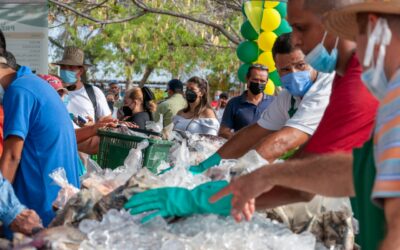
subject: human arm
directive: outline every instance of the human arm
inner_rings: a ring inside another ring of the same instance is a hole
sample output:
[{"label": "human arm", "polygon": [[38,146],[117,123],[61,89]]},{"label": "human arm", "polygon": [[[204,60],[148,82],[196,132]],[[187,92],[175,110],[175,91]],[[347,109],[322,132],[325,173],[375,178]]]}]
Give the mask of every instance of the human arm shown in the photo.
[{"label": "human arm", "polygon": [[2,156],[0,160],[0,169],[3,175],[8,181],[12,183],[14,180],[14,178],[20,162],[22,151],[24,143],[23,139],[17,136],[8,136],[4,142],[4,150]]},{"label": "human arm", "polygon": [[93,136],[88,139],[79,143],[78,144],[78,151],[81,152],[91,155],[94,155],[98,153],[100,141],[100,137],[98,136]]},{"label": "human arm", "polygon": [[276,164],[263,167],[247,175],[241,177],[231,182],[228,186],[212,197],[212,201],[216,201],[220,198],[232,193],[234,195],[233,200],[234,217],[241,221],[241,212],[249,201],[260,196],[260,195],[269,192],[274,186],[282,186],[284,187],[326,196],[341,197],[354,195],[354,191],[352,175],[352,155],[344,154],[332,154],[308,159],[287,161],[283,163]]},{"label": "human arm", "polygon": [[234,132],[232,132],[232,129],[222,124],[221,124],[220,128],[218,132],[218,136],[222,137],[229,140],[230,139],[234,136]]},{"label": "human arm", "polygon": [[124,206],[125,209],[131,209],[130,213],[133,215],[142,213],[148,211],[155,211],[155,212],[143,218],[142,222],[146,222],[157,216],[167,217],[172,216],[189,216],[195,214],[202,214],[213,213],[228,216],[231,208],[231,197],[228,196],[216,203],[210,203],[208,200],[210,196],[224,187],[228,184],[226,181],[214,181],[202,184],[191,190],[185,188],[171,187],[152,189],[132,196]]},{"label": "human arm", "polygon": [[287,152],[296,148],[304,144],[310,137],[310,135],[296,128],[290,127],[283,127],[282,129],[265,137],[257,144],[256,144],[254,148],[262,157],[270,162],[272,162],[283,155]]},{"label": "human arm", "polygon": [[400,198],[386,198],[383,205],[384,209],[387,226],[387,233],[385,238],[380,247],[381,250],[391,250],[398,249],[400,245],[400,238],[398,237],[400,234]]},{"label": "human arm", "polygon": [[293,189],[283,187],[279,186],[275,186],[268,192],[262,194],[256,198],[255,204],[257,210],[268,209],[274,208],[285,205],[300,202],[307,202],[311,200],[315,195],[310,193]]},{"label": "human arm", "polygon": [[0,219],[5,225],[10,227],[14,232],[20,232],[29,235],[32,233],[32,229],[42,227],[39,216],[32,210],[29,210],[19,202],[10,183],[0,174]]},{"label": "human arm", "polygon": [[232,101],[229,101],[226,107],[221,120],[220,128],[218,132],[218,136],[222,137],[229,140],[230,139],[232,138],[235,133],[231,131],[234,129],[234,122],[233,118],[235,114],[234,106],[233,101],[235,100],[230,100]]},{"label": "human arm", "polygon": [[252,148],[260,139],[269,135],[274,132],[263,128],[257,124],[253,124],[240,130],[216,152],[224,159],[236,159],[242,156]]},{"label": "human arm", "polygon": [[240,130],[239,132],[221,147],[218,151],[208,158],[196,166],[191,166],[189,170],[195,174],[201,173],[214,166],[219,165],[222,159],[235,159],[240,157],[247,153],[259,139],[267,135],[271,132],[262,128],[256,124],[254,124]]}]

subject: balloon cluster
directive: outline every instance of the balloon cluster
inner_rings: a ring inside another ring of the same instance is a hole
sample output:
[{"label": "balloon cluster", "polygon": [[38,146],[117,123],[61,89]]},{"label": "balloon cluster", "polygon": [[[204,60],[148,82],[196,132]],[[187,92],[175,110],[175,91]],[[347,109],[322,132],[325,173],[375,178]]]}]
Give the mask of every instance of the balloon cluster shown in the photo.
[{"label": "balloon cluster", "polygon": [[282,34],[291,32],[292,30],[286,19],[287,11],[287,6],[286,2],[266,0],[249,0],[244,3],[241,10],[247,19],[241,26],[241,34],[247,40],[240,43],[237,49],[237,57],[243,62],[238,71],[238,77],[241,82],[246,82],[246,75],[250,66],[255,63],[267,66],[269,70],[269,79],[265,93],[269,94],[273,94],[275,90],[275,86],[281,86],[279,74],[276,69],[272,54],[272,48],[277,37]]}]

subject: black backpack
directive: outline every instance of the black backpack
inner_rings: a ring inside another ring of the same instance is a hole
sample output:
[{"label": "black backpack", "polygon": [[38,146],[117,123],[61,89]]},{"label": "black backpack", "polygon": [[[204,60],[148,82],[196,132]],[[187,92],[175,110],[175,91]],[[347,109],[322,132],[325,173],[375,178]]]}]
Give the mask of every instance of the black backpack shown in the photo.
[{"label": "black backpack", "polygon": [[94,116],[94,121],[97,121],[97,104],[96,97],[94,91],[94,87],[92,85],[88,84],[84,84],[84,87],[87,93],[90,100],[91,101],[94,108],[95,118]]}]

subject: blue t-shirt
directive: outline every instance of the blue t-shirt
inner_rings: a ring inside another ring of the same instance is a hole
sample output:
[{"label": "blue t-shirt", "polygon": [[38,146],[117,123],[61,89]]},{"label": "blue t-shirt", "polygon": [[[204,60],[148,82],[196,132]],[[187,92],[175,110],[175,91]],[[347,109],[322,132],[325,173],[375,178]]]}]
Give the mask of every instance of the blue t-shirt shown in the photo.
[{"label": "blue t-shirt", "polygon": [[254,104],[247,101],[247,90],[242,95],[232,98],[228,103],[226,107],[222,118],[221,125],[222,125],[234,130],[235,132],[249,125],[256,123],[259,119],[264,110],[269,106],[275,98],[274,96],[270,96],[264,95],[262,101],[257,105]]},{"label": "blue t-shirt", "polygon": [[60,189],[48,175],[60,166],[64,168],[70,184],[79,188],[79,179],[78,170],[79,164],[77,146],[75,133],[67,110],[56,91],[46,82],[32,73],[28,67],[21,67],[17,72],[16,78],[5,91],[3,103],[4,109],[4,136],[5,140],[10,136],[18,136],[24,140],[24,144],[20,162],[13,185],[16,194],[21,203],[31,209],[35,210],[41,218],[45,227],[49,224],[55,215],[52,209],[52,205]]}]

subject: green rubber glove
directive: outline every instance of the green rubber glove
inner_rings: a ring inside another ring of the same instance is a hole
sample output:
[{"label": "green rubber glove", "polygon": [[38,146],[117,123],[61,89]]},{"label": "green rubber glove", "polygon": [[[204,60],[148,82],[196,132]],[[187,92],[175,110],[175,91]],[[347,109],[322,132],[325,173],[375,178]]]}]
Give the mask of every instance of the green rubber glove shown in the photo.
[{"label": "green rubber glove", "polygon": [[142,213],[148,211],[157,210],[153,213],[148,215],[142,219],[142,223],[149,221],[157,216],[167,217],[174,216],[181,216],[179,217],[189,216],[195,214],[208,214],[212,213],[226,216],[230,214],[232,195],[227,196],[215,203],[209,203],[209,198],[229,184],[225,181],[214,181],[205,183],[191,190],[177,187],[172,187],[153,189],[135,195],[134,194],[124,206],[125,209],[131,209],[130,212],[133,215]]},{"label": "green rubber glove", "polygon": [[215,166],[219,165],[222,159],[220,155],[218,153],[214,153],[214,154],[196,166],[191,166],[189,169],[190,172],[195,175],[198,174],[202,173],[208,169]]}]

